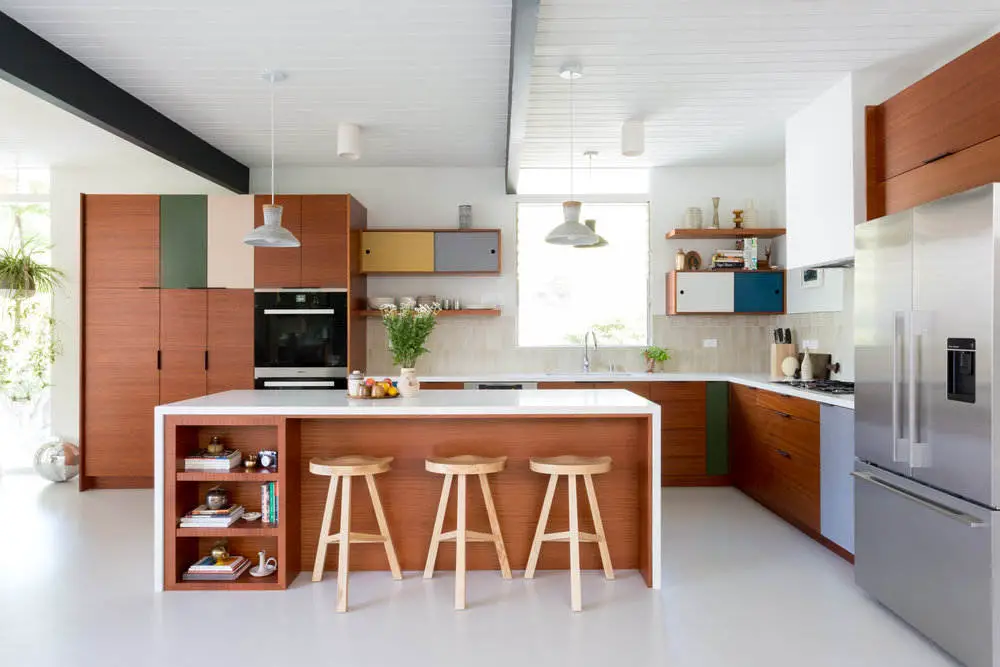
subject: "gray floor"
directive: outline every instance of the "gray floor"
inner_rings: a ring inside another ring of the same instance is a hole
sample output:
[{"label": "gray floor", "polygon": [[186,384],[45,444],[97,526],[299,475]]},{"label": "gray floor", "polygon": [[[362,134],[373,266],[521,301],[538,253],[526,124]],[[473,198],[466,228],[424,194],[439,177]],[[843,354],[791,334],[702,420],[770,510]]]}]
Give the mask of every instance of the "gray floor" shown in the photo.
[{"label": "gray floor", "polygon": [[5,526],[0,543],[0,664],[36,667],[78,665],[295,665],[311,660],[330,665],[539,665],[806,666],[928,667],[954,664],[853,586],[851,567],[732,489],[671,489],[664,492],[664,589],[658,593],[646,589],[637,573],[625,572],[613,583],[592,572],[584,575],[584,613],[575,615],[568,610],[568,580],[558,573],[541,573],[537,580],[504,582],[495,573],[471,573],[468,611],[452,611],[452,578],[444,573],[428,583],[412,572],[400,583],[379,572],[352,576],[350,614],[335,614],[335,580],[312,584],[304,575],[285,593],[152,593],[151,588],[151,491],[76,492],[74,485],[49,485],[29,476],[0,476],[0,510]]}]

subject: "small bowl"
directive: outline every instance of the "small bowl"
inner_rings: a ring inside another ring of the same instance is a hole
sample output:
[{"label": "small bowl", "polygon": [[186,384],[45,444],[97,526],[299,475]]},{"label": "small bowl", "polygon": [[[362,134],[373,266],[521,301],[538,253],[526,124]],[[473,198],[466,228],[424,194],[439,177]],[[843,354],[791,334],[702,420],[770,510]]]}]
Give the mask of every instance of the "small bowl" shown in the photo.
[{"label": "small bowl", "polygon": [[399,300],[399,306],[402,308],[412,308],[416,306],[417,302],[415,298],[411,297],[401,297]]},{"label": "small bowl", "polygon": [[259,520],[263,515],[259,512],[245,512],[241,518],[248,522],[253,522]]}]

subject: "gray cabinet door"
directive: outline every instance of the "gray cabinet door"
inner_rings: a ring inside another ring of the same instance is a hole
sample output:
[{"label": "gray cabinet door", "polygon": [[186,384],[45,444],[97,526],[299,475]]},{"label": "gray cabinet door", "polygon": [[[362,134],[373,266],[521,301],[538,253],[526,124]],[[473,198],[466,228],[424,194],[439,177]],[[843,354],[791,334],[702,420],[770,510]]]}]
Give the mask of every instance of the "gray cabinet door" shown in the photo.
[{"label": "gray cabinet door", "polygon": [[823,404],[821,410],[821,534],[849,552],[854,553],[854,485],[851,473],[854,468],[854,410]]},{"label": "gray cabinet door", "polygon": [[434,243],[434,272],[500,272],[500,246],[499,231],[459,232],[436,232]]}]

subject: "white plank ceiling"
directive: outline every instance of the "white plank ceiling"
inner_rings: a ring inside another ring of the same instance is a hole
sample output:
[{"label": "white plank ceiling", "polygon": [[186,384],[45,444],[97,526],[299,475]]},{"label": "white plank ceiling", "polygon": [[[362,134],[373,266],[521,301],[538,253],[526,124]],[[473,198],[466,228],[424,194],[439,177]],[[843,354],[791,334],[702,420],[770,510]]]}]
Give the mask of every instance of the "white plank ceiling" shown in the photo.
[{"label": "white plank ceiling", "polygon": [[278,163],[324,166],[343,162],[336,157],[336,126],[339,120],[362,125],[362,157],[357,166],[411,165],[446,166],[502,165],[505,151],[510,21],[510,0],[145,0],[0,0],[0,10],[220,149],[252,167],[268,164],[269,88],[258,76],[268,67],[286,71],[289,79],[276,88]]},{"label": "white plank ceiling", "polygon": [[[254,167],[268,162],[268,89],[258,74],[269,66],[287,71],[290,79],[277,87],[278,164],[384,166],[500,166],[505,154],[510,14],[510,0],[121,0],[0,0],[1,10],[225,152]],[[693,164],[766,164],[782,158],[784,120],[849,71],[981,34],[1000,23],[1000,0],[542,0],[533,68],[523,167],[565,167],[568,161],[568,84],[557,76],[559,66],[571,59],[582,64],[586,76],[577,83],[578,166],[586,149],[600,151],[594,167]],[[629,116],[647,119],[647,151],[641,158],[622,158],[619,151],[619,124]],[[346,164],[336,157],[336,122],[356,122],[363,126],[361,161]]]},{"label": "white plank ceiling", "polygon": [[[594,166],[650,166],[692,164],[766,164],[782,159],[784,120],[846,74],[889,59],[930,48],[941,41],[983,35],[1000,23],[1000,0],[541,0],[522,167],[565,167],[568,162],[568,83],[558,77],[559,67],[572,59],[583,65],[584,77],[575,82],[577,165],[584,165],[583,150],[599,150]],[[620,156],[620,124],[629,117],[646,118],[646,153],[638,159]]]}]

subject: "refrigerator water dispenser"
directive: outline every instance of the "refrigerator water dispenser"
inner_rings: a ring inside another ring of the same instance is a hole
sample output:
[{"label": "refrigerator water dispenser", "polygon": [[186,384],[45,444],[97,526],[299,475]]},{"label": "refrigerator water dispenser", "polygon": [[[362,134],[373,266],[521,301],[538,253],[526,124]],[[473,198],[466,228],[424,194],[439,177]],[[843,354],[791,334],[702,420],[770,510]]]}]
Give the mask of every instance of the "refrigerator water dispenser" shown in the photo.
[{"label": "refrigerator water dispenser", "polygon": [[947,338],[947,352],[948,356],[947,365],[947,391],[949,400],[970,403],[975,403],[975,339],[969,338]]}]

